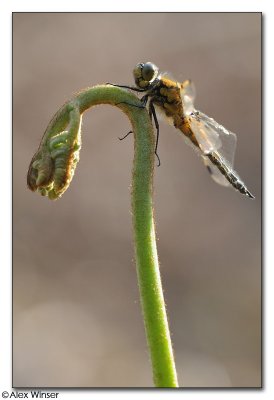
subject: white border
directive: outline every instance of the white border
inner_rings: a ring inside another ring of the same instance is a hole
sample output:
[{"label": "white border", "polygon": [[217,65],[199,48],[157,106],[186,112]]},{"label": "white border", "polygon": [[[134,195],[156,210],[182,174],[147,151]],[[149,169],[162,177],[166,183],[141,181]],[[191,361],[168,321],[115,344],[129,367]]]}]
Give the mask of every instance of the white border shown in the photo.
[{"label": "white border", "polygon": [[135,2],[114,2],[111,0],[101,0],[97,2],[93,2],[84,0],[77,0],[77,4],[63,0],[49,0],[45,1],[25,0],[24,2],[20,0],[14,0],[7,4],[1,5],[1,11],[8,12],[14,11],[19,12],[24,12],[41,11],[39,12],[52,11],[60,12],[67,11],[81,11],[85,12],[90,11],[126,12],[130,11],[134,12],[138,11],[147,12],[149,11],[156,12],[162,11],[167,12],[191,11],[196,12],[218,11],[229,12],[240,12],[263,11],[270,8],[267,0],[249,0],[248,2],[244,0],[230,0],[228,2],[217,0],[197,0],[193,1],[187,0],[170,0],[166,1],[154,0],[139,0]]},{"label": "white border", "polygon": [[[1,52],[1,98],[1,138],[4,142],[1,158],[1,208],[2,212],[0,226],[1,261],[0,268],[0,305],[1,309],[0,332],[0,397],[3,390],[11,391],[11,80],[11,32],[12,12],[53,11],[146,11],[158,12],[162,11],[169,12],[189,11],[198,12],[222,11],[227,12],[239,12],[262,11],[264,15],[264,78],[265,92],[264,103],[265,109],[264,113],[265,119],[264,131],[265,137],[265,185],[266,189],[265,226],[264,238],[265,242],[265,263],[264,274],[265,312],[264,317],[266,330],[264,340],[264,382],[265,390],[201,391],[173,391],[172,394],[186,398],[203,396],[203,398],[208,399],[231,396],[243,399],[258,396],[274,399],[273,369],[274,349],[274,334],[273,323],[274,309],[273,305],[274,265],[271,249],[272,240],[271,233],[271,226],[273,222],[273,209],[274,193],[272,156],[274,145],[274,127],[272,121],[274,98],[274,90],[273,83],[274,67],[273,62],[274,14],[271,0],[231,0],[227,1],[205,0],[170,0],[163,2],[156,0],[132,2],[104,1],[94,2],[81,0],[77,0],[77,6],[71,2],[54,0],[40,1],[31,1],[25,0],[7,1],[3,0],[0,6]],[[127,397],[146,397],[156,396],[160,398],[167,395],[166,391],[92,391],[75,390],[61,392],[58,398],[95,398],[113,396],[118,398]]]}]

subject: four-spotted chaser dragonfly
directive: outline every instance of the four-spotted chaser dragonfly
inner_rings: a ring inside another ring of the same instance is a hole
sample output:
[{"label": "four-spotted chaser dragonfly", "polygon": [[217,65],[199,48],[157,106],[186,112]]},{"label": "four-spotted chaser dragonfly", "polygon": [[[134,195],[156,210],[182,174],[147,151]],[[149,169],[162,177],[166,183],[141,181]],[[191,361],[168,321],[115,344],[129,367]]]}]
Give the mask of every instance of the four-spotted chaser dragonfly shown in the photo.
[{"label": "four-spotted chaser dragonfly", "polygon": [[159,126],[155,109],[164,115],[168,121],[183,133],[187,143],[191,145],[199,154],[202,158],[213,179],[218,183],[225,186],[231,185],[241,193],[251,198],[254,198],[240,178],[233,169],[234,156],[236,147],[236,135],[225,128],[214,120],[203,113],[195,109],[194,105],[195,93],[195,89],[193,83],[189,80],[180,83],[173,80],[165,74],[160,74],[157,66],[150,62],[137,64],[133,71],[136,87],[121,85],[112,85],[140,92],[146,92],[141,99],[144,108],[148,103],[149,116],[154,119],[155,125],[157,131],[155,153],[158,159],[158,166],[160,162],[157,152],[159,134]]}]

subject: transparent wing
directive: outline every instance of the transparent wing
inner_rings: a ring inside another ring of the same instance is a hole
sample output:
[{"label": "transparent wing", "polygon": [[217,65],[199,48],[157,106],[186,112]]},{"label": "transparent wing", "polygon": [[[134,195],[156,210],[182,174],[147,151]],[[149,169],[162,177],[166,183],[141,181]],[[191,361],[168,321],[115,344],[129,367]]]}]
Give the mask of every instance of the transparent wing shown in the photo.
[{"label": "transparent wing", "polygon": [[226,178],[219,170],[216,165],[213,164],[206,156],[202,156],[204,163],[213,180],[219,184],[223,186],[230,186],[230,184],[228,180]]},{"label": "transparent wing", "polygon": [[235,134],[229,131],[221,125],[211,118],[199,111],[194,110],[196,111],[188,117],[188,121],[191,128],[199,144],[200,149],[205,155],[214,152],[212,151],[217,151],[228,167],[233,168],[236,146],[237,138]]},{"label": "transparent wing", "polygon": [[222,164],[224,164],[228,170],[232,170],[233,168],[237,139],[236,135],[228,130],[211,118],[199,111],[196,111],[188,117],[189,124],[199,144],[200,149],[203,154],[202,157],[206,166],[214,181],[227,187],[229,183],[224,175],[219,171],[218,167],[211,162],[206,155],[214,152]]},{"label": "transparent wing", "polygon": [[221,148],[222,144],[220,136],[220,131],[217,127],[212,125],[210,118],[207,117],[196,111],[188,117],[188,121],[191,129],[196,139],[203,154],[208,154]]},{"label": "transparent wing", "polygon": [[196,96],[196,92],[194,84],[191,80],[187,80],[181,83],[181,88],[180,93],[181,91],[181,97],[183,105],[184,112],[187,116],[188,115],[195,111],[194,106],[194,101]]}]

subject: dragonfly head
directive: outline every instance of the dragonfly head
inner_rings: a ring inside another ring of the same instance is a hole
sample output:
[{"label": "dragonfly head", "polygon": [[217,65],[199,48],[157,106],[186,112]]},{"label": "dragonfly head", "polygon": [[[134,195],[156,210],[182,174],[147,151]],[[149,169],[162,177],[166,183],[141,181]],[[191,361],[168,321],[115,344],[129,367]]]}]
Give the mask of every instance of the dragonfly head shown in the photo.
[{"label": "dragonfly head", "polygon": [[133,71],[133,73],[136,85],[140,88],[147,89],[153,82],[158,77],[159,71],[158,67],[154,64],[150,62],[145,62],[147,63],[140,63],[136,65]]}]

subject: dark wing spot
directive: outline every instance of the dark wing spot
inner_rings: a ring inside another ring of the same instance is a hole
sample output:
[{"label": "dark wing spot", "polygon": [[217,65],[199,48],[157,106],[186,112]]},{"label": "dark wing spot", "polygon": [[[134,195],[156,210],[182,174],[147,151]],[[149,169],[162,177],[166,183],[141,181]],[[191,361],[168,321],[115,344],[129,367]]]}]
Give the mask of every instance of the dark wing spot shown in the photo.
[{"label": "dark wing spot", "polygon": [[209,173],[212,174],[213,172],[210,166],[208,165],[206,165],[206,167]]}]

